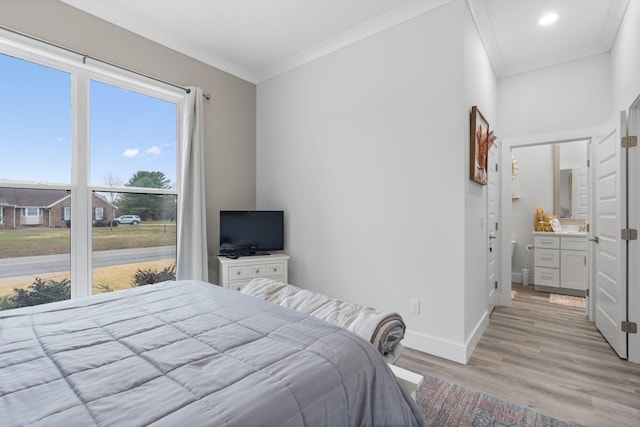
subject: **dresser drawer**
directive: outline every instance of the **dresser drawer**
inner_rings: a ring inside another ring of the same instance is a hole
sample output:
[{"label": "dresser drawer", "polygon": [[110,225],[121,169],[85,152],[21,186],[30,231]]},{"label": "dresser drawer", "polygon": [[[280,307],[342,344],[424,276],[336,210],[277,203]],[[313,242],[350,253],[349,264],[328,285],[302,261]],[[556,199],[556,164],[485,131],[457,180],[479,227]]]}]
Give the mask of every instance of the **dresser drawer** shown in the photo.
[{"label": "dresser drawer", "polygon": [[561,239],[561,249],[585,251],[587,250],[587,241],[585,237],[571,237],[563,236]]},{"label": "dresser drawer", "polygon": [[248,277],[248,273],[247,266],[230,266],[228,272],[229,270],[229,280],[233,280],[244,279]]},{"label": "dresser drawer", "polygon": [[536,247],[534,258],[534,267],[560,268],[560,253],[558,250],[550,249],[537,249]]},{"label": "dresser drawer", "polygon": [[537,285],[555,287],[559,287],[560,283],[560,270],[551,268],[539,267],[535,267],[534,274],[534,284]]},{"label": "dresser drawer", "polygon": [[247,274],[249,278],[253,278],[264,277],[265,275],[265,265],[250,265],[246,267],[247,269]]},{"label": "dresser drawer", "polygon": [[543,248],[550,249],[560,249],[560,241],[559,236],[555,236],[551,235],[549,236],[536,235],[534,238],[534,245],[535,249]]},{"label": "dresser drawer", "polygon": [[284,271],[284,263],[273,263],[271,264],[265,265],[265,276],[267,277],[282,276]]}]

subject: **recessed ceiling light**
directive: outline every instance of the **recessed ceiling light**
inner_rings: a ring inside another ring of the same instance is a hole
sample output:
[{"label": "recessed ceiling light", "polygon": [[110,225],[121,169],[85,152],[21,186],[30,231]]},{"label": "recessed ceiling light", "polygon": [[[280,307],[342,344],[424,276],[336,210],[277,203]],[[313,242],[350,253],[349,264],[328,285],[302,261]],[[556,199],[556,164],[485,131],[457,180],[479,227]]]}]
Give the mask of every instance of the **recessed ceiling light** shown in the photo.
[{"label": "recessed ceiling light", "polygon": [[538,23],[542,26],[547,26],[555,22],[558,18],[558,17],[557,13],[551,12],[543,15],[540,19]]}]

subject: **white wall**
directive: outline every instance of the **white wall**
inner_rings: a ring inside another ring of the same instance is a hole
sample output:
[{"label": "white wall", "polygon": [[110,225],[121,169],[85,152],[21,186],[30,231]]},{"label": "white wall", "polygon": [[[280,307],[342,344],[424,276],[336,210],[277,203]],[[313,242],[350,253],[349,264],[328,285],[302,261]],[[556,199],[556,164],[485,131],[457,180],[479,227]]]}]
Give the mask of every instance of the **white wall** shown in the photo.
[{"label": "white wall", "polygon": [[[286,252],[291,255],[290,283],[346,300],[372,306],[382,311],[398,311],[408,324],[405,345],[463,362],[466,356],[464,325],[465,273],[465,228],[465,190],[467,182],[468,115],[463,86],[464,3],[458,0],[299,68],[258,85],[257,106],[257,208],[277,208],[286,210]],[[408,309],[411,298],[422,302],[419,316]]]},{"label": "white wall", "polygon": [[[538,153],[542,158],[535,162],[534,158],[524,159],[522,155],[516,155],[520,168],[518,179],[511,181],[510,173],[511,147],[591,137],[595,135],[594,130],[604,125],[611,120],[611,61],[608,53],[583,58],[524,73],[501,78],[498,83],[498,121],[503,139],[503,184],[504,188],[502,218],[504,230],[510,230],[512,234],[503,238],[503,247],[507,248],[511,239],[518,241],[513,267],[517,280],[521,280],[519,274],[527,257],[531,280],[533,272],[531,266],[532,254],[527,252],[525,242],[531,242],[530,233],[533,229],[533,216],[537,205],[541,203],[548,213],[553,213],[553,193],[534,194],[536,187],[554,188],[551,172],[540,173],[540,180],[529,182],[526,177],[532,167],[535,171],[552,170],[552,162],[547,162],[547,158],[552,158],[552,154]],[[512,279],[507,271],[503,270],[503,287]],[[521,194],[521,200],[511,202],[511,193]],[[501,299],[501,303],[509,304],[508,300]]]},{"label": "white wall", "polygon": [[[465,176],[466,197],[465,202],[465,244],[464,248],[465,266],[465,342],[469,343],[468,350],[469,357],[488,322],[489,310],[487,291],[488,232],[487,225],[487,187],[469,180],[469,163],[470,151],[467,146],[463,168],[460,173]],[[462,119],[467,125],[467,135],[463,143],[469,144],[469,113],[472,106],[476,104],[497,136],[501,136],[497,115],[497,79],[494,72],[469,10],[465,7],[464,23],[465,27],[464,53],[465,61],[465,111]]]},{"label": "white wall", "polygon": [[638,54],[640,47],[640,2],[636,1],[630,1],[627,7],[623,21],[617,35],[611,51],[613,104],[613,114],[628,109],[633,102],[640,93],[640,54]]},{"label": "white wall", "polygon": [[527,243],[533,244],[533,221],[537,206],[541,205],[547,213],[553,214],[553,144],[514,148],[512,152],[518,163],[518,175],[512,182],[512,193],[521,197],[511,202],[511,239],[516,241],[516,249],[512,265],[513,272],[516,276],[514,281],[521,282],[521,270],[525,264],[530,271],[529,283],[533,283],[533,251],[527,251]]},{"label": "white wall", "polygon": [[576,129],[590,128],[606,124],[611,118],[611,85],[610,58],[608,52],[575,60],[533,71],[505,77],[500,79],[498,85],[498,118],[502,138],[510,138],[553,133]]}]

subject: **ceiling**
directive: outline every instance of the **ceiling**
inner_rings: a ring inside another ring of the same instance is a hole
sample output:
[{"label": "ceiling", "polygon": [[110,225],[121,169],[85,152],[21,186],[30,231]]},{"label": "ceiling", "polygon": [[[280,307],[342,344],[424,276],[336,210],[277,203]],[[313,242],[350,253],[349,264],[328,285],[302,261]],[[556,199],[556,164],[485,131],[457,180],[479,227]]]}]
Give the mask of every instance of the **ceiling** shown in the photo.
[{"label": "ceiling", "polygon": [[[177,1],[137,0],[60,0],[65,3],[227,72],[254,83],[263,81],[445,4],[451,0],[184,0]],[[497,75],[501,77],[610,50],[629,0],[466,0]],[[558,22],[548,27],[540,27],[537,22],[542,13],[553,9],[559,16]]]}]

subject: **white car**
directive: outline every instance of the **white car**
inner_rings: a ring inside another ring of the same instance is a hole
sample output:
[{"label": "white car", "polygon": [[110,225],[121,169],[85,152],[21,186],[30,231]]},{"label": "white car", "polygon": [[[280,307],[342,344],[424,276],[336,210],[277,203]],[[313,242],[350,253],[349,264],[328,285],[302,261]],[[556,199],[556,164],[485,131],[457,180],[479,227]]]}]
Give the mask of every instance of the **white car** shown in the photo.
[{"label": "white car", "polygon": [[119,224],[133,224],[133,225],[137,224],[141,222],[141,218],[139,216],[135,215],[121,215],[113,220]]}]

